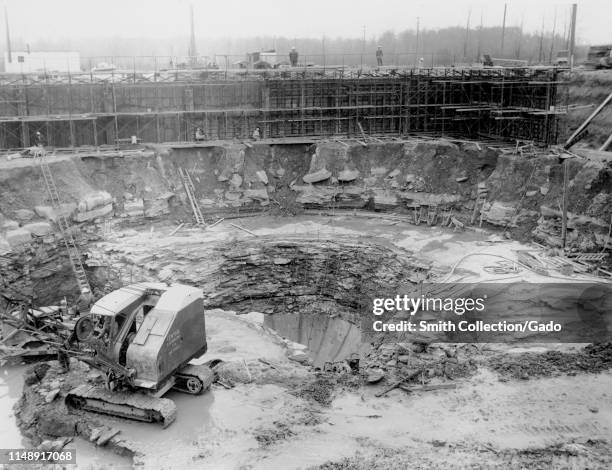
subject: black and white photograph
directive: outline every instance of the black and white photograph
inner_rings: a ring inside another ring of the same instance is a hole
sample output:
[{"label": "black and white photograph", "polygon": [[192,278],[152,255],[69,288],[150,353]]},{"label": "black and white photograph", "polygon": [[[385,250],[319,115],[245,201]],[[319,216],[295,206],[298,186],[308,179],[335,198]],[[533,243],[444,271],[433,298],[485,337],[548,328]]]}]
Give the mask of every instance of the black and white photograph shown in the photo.
[{"label": "black and white photograph", "polygon": [[3,0],[0,4],[0,412],[0,469],[13,470],[612,470],[612,2],[608,0],[258,0]]}]

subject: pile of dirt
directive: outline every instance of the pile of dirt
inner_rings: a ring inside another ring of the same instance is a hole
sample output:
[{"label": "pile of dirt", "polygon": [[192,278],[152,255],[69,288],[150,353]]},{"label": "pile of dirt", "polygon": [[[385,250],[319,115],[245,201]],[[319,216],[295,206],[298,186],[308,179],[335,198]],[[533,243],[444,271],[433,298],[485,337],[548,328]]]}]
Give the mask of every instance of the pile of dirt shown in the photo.
[{"label": "pile of dirt", "polygon": [[261,427],[255,431],[254,436],[261,448],[266,448],[274,444],[279,441],[295,435],[295,434],[288,425],[284,423],[274,422],[275,426],[268,428]]},{"label": "pile of dirt", "polygon": [[267,448],[280,442],[302,434],[306,430],[314,426],[321,424],[324,420],[323,416],[318,410],[318,405],[308,402],[293,402],[289,413],[285,413],[279,412],[280,418],[272,422],[272,425],[259,426],[254,431],[253,436],[261,448]]},{"label": "pile of dirt", "polygon": [[505,378],[521,379],[526,380],[530,378],[556,376],[564,374],[574,374],[578,372],[597,373],[612,368],[612,342],[587,346],[579,352],[571,353],[556,351],[549,351],[542,353],[528,353],[517,355],[500,355],[492,357],[488,362],[488,366]]},{"label": "pile of dirt", "polygon": [[476,373],[479,350],[470,344],[432,344],[400,342],[396,343],[383,343],[366,354],[360,365],[367,378],[376,375],[383,376],[387,382],[392,383],[399,381],[420,383],[435,378],[446,380],[453,380],[470,377]]},{"label": "pile of dirt", "polygon": [[334,377],[321,376],[315,378],[315,379],[299,385],[291,393],[296,396],[307,400],[315,402],[323,406],[329,406],[333,400],[334,391],[338,384]]}]

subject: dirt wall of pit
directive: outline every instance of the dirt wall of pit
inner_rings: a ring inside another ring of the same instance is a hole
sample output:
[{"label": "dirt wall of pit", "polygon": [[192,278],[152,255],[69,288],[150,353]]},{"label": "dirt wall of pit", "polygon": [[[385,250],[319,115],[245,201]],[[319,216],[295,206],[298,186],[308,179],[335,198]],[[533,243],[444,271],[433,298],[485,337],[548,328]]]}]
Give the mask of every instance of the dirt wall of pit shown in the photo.
[{"label": "dirt wall of pit", "polygon": [[[174,149],[160,145],[138,152],[48,158],[64,206],[63,211],[76,223],[90,224],[111,217],[129,220],[168,218],[190,223],[192,216],[178,172],[181,167],[190,173],[202,212],[211,220],[224,215],[237,215],[253,212],[297,213],[305,209],[361,209],[401,213],[412,215],[421,208],[453,213],[461,222],[470,223],[479,192],[486,199],[482,219],[483,224],[505,228],[521,239],[534,238],[554,246],[559,244],[563,167],[556,156],[522,157],[474,143],[457,144],[442,140],[399,143],[371,143],[366,146],[359,143],[323,142],[313,145],[230,144],[212,147]],[[38,236],[53,229],[54,212],[51,208],[40,169],[33,161],[20,159],[0,167],[0,248],[7,252],[28,240],[27,231]],[[584,251],[599,250],[605,245],[612,209],[612,171],[609,162],[573,159],[569,162],[569,243]]]},{"label": "dirt wall of pit", "polygon": [[[480,218],[473,219],[478,193],[486,199],[482,212],[482,226],[498,228],[521,240],[533,239],[551,246],[560,246],[562,186],[563,174],[561,164],[556,156],[525,157],[506,153],[475,143],[457,144],[442,140],[359,144],[329,141],[311,145],[228,144],[212,147],[174,149],[161,145],[130,153],[51,156],[48,160],[64,205],[61,211],[73,220],[83,244],[103,236],[105,219],[112,218],[130,223],[142,223],[164,219],[178,222],[192,222],[192,216],[178,172],[181,167],[191,175],[197,199],[207,220],[251,213],[295,214],[310,209],[331,211],[350,210],[369,210],[405,214],[409,219],[418,214],[438,213],[438,221],[449,214],[461,223],[481,225]],[[69,274],[69,265],[61,253],[61,242],[54,224],[57,214],[50,204],[40,169],[33,160],[0,161],[0,250],[3,254],[4,284],[15,282],[18,271],[28,264],[33,271],[51,264]],[[612,169],[608,162],[571,159],[569,165],[569,193],[568,242],[571,247],[584,252],[594,252],[610,246],[609,230],[612,213]]]}]

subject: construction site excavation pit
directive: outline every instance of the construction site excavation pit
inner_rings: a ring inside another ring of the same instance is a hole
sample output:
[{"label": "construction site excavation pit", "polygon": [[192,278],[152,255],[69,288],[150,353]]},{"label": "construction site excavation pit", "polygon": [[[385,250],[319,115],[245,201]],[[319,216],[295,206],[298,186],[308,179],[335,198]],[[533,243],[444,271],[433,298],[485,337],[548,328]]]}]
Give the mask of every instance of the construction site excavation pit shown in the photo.
[{"label": "construction site excavation pit", "polygon": [[[560,240],[562,164],[552,151],[535,149],[528,159],[498,146],[466,141],[410,139],[389,142],[323,141],[290,144],[221,142],[214,145],[149,145],[118,152],[47,155],[47,159],[95,298],[127,285],[148,282],[194,286],[202,291],[208,351],[191,363],[202,365],[214,360],[215,381],[207,392],[196,397],[170,390],[165,396],[176,403],[176,421],[167,427],[65,408],[64,398],[73,386],[103,381],[100,372],[73,357],[67,374],[55,360],[36,363],[37,370],[5,364],[0,382],[11,392],[1,400],[15,400],[18,386],[9,378],[26,375],[22,394],[10,419],[31,444],[75,437],[77,450],[119,454],[108,467],[183,468],[389,468],[416,461],[428,468],[449,468],[450,463],[474,466],[486,461],[496,465],[591,466],[604,468],[612,462],[607,444],[612,435],[612,406],[610,402],[612,351],[610,346],[538,341],[503,344],[444,343],[436,334],[409,341],[362,335],[372,316],[373,298],[391,298],[432,283],[591,282],[594,273],[571,268],[555,259]],[[0,203],[3,254],[0,270],[12,295],[30,295],[38,306],[75,302],[79,290],[56,221],[58,214],[44,193],[40,166],[32,160],[1,160]],[[608,250],[612,203],[609,162],[576,158],[569,163],[567,244],[576,253]],[[525,264],[524,252],[532,253],[543,267]],[[468,435],[452,432],[461,423]]]}]

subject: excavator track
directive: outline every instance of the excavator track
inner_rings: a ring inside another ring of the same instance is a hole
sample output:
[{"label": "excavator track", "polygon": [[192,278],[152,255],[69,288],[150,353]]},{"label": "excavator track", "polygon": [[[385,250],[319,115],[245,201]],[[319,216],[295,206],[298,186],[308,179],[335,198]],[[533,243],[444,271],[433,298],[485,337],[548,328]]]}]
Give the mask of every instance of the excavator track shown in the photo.
[{"label": "excavator track", "polygon": [[68,393],[65,400],[66,404],[69,408],[85,410],[135,420],[147,422],[160,422],[164,428],[171,424],[176,419],[176,405],[172,400],[148,396],[141,393],[110,391],[100,386],[93,386],[84,384],[75,388]]},{"label": "excavator track", "polygon": [[175,374],[175,384],[173,388],[179,391],[195,395],[198,395],[209,389],[214,381],[214,373],[208,366],[202,365],[187,365]]}]

